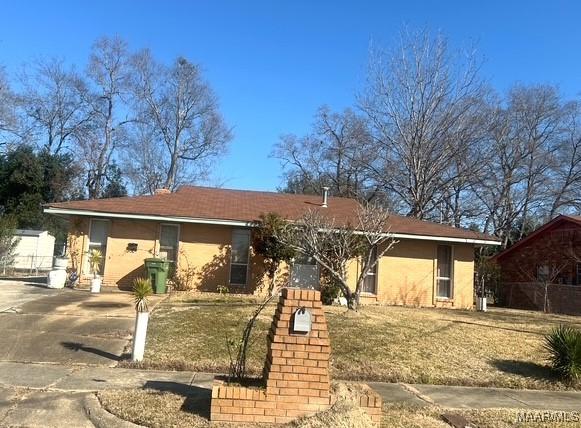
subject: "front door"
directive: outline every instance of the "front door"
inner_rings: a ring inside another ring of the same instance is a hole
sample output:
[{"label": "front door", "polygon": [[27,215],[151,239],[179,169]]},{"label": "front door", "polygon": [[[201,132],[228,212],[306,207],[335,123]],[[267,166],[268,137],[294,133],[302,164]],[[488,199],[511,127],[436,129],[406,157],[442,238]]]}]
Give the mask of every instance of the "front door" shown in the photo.
[{"label": "front door", "polygon": [[162,224],[160,228],[160,243],[159,254],[160,258],[164,259],[170,262],[170,267],[171,273],[174,273],[177,265],[178,257],[179,233],[179,225],[171,224]]},{"label": "front door", "polygon": [[[96,250],[100,251],[103,257],[103,261],[100,266],[98,274],[104,276],[108,234],[110,222],[108,220],[96,219],[91,219],[90,225],[89,242],[89,246],[88,251]],[[87,263],[85,272],[89,273],[90,269]]]}]

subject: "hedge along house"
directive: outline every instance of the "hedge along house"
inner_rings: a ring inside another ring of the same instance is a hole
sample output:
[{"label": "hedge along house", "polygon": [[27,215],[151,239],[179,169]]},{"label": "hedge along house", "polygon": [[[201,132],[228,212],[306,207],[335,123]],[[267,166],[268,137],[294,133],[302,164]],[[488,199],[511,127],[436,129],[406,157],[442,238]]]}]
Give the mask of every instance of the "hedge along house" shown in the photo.
[{"label": "hedge along house", "polygon": [[[105,285],[129,289],[134,278],[144,275],[143,259],[154,256],[164,257],[174,263],[178,272],[195,271],[195,284],[200,291],[216,291],[219,286],[227,286],[231,292],[254,293],[261,289],[265,277],[261,258],[252,252],[252,226],[262,213],[274,212],[291,221],[298,219],[308,210],[320,210],[324,215],[344,224],[355,218],[360,207],[356,199],[329,197],[325,207],[320,196],[234,190],[188,186],[183,186],[174,193],[159,191],[154,195],[48,204],[45,213],[69,217],[70,224],[69,239],[71,262],[80,272],[82,277],[88,277],[87,252],[91,249],[100,249],[106,257],[102,270]],[[372,274],[368,276],[362,295],[362,303],[377,302],[424,306],[473,307],[474,245],[497,245],[495,238],[472,231],[395,215],[390,215],[390,232],[399,241],[380,261]],[[298,257],[290,267],[284,267],[285,274],[278,276],[294,285],[317,287],[319,282],[319,268],[305,257]],[[354,284],[358,266],[357,260],[349,264]]]}]

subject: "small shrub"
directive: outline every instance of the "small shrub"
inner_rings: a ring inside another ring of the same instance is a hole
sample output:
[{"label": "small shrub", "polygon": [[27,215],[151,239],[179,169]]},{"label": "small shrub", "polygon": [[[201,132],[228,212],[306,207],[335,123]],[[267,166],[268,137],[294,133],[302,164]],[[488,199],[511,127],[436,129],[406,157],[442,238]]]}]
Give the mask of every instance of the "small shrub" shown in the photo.
[{"label": "small shrub", "polygon": [[219,285],[217,288],[217,292],[222,296],[228,295],[230,291],[228,287],[224,285]]},{"label": "small shrub", "polygon": [[172,291],[188,291],[194,289],[196,285],[196,281],[198,277],[198,271],[194,265],[190,261],[187,254],[182,250],[180,250],[179,257],[179,267],[174,264],[170,274],[169,280],[172,286]]},{"label": "small shrub", "polygon": [[188,268],[190,267],[174,272],[171,278],[171,282],[173,286],[172,289],[176,291],[187,291],[192,290],[195,286],[195,282],[197,275],[197,270],[194,268]]},{"label": "small shrub", "polygon": [[336,281],[330,278],[324,278],[321,282],[320,290],[321,294],[321,300],[324,305],[332,305],[333,301],[338,297],[340,293],[340,289]]},{"label": "small shrub", "polygon": [[96,249],[93,249],[89,251],[88,257],[88,261],[91,273],[93,274],[96,279],[98,275],[104,258],[102,253],[101,251]]},{"label": "small shrub", "polygon": [[549,360],[554,371],[564,379],[576,381],[581,379],[581,330],[568,326],[560,325],[546,335],[544,347],[549,353]]}]

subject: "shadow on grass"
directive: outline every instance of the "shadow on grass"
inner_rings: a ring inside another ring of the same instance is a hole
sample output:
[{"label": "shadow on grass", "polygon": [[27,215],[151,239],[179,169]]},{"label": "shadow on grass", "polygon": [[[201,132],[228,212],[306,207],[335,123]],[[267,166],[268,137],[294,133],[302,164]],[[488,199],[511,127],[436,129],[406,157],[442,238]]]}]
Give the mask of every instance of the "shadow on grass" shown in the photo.
[{"label": "shadow on grass", "polygon": [[473,319],[493,321],[518,324],[525,324],[529,323],[550,325],[559,322],[564,322],[577,324],[579,318],[566,314],[544,313],[541,311],[536,311],[523,309],[499,307],[497,306],[486,312],[479,312],[469,311],[463,312]]},{"label": "shadow on grass", "polygon": [[210,416],[211,394],[211,390],[207,388],[203,388],[198,386],[169,381],[147,381],[143,388],[160,392],[168,392],[179,395],[186,399],[182,405],[181,410],[187,412],[200,416],[209,420]]},{"label": "shadow on grass", "polygon": [[553,382],[558,381],[558,379],[549,367],[528,361],[510,360],[493,360],[492,365],[502,372],[536,379]]},{"label": "shadow on grass", "polygon": [[[172,307],[170,306],[179,307],[222,307],[226,309],[237,308],[245,308],[250,307],[255,308],[259,302],[242,302],[223,300],[225,301],[206,301],[202,300],[198,301],[194,300],[190,301],[176,302],[172,302],[170,301],[162,303],[161,306],[166,307]],[[273,308],[276,304],[272,304]]]},{"label": "shadow on grass", "polygon": [[[520,333],[524,333],[537,335],[541,336],[545,334],[543,332],[527,330],[515,328],[503,327],[502,326],[486,324],[477,322],[465,321],[456,320],[450,319],[441,319],[444,321],[456,324],[463,324],[470,325],[487,328],[495,330],[502,330]],[[494,321],[493,319],[489,321]]]}]

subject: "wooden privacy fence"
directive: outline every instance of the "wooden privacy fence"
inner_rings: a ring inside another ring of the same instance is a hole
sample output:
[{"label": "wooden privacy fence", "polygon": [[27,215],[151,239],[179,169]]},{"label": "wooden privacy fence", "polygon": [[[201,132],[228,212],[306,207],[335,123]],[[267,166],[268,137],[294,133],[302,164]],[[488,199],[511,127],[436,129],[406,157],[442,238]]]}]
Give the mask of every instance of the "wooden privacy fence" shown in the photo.
[{"label": "wooden privacy fence", "polygon": [[[512,283],[503,283],[501,289],[504,305],[511,308],[534,310],[543,310],[544,304],[544,286],[538,283],[522,282],[514,282]],[[548,308],[549,312],[575,315],[581,315],[581,285],[550,284],[548,287]]]}]

